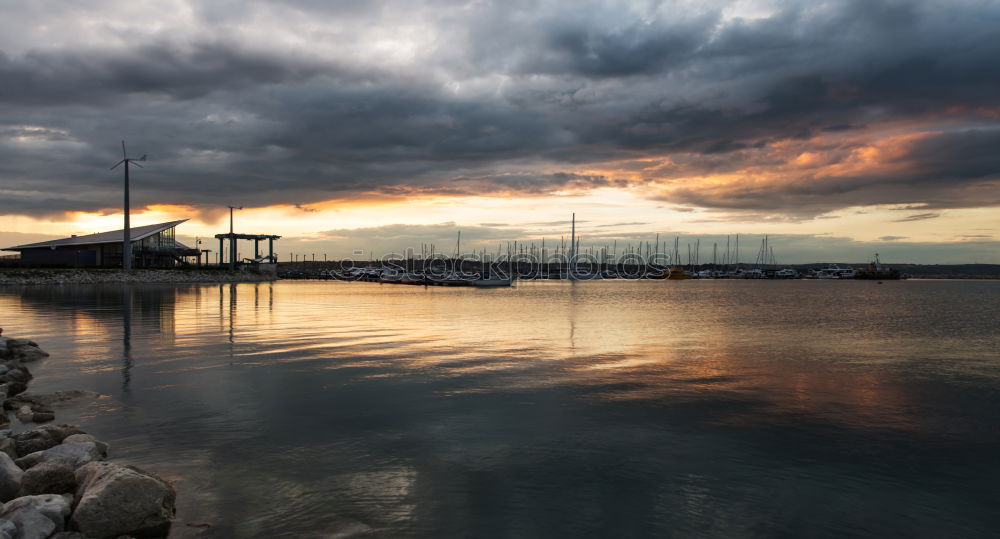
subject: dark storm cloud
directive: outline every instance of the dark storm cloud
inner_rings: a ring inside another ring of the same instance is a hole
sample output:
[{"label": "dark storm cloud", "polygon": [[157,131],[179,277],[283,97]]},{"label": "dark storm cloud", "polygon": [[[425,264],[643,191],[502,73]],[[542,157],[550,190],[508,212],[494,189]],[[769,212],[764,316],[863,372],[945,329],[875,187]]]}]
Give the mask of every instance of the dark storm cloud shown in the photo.
[{"label": "dark storm cloud", "polygon": [[6,105],[43,106],[94,104],[114,105],[120,97],[146,94],[163,96],[179,100],[197,99],[214,92],[254,85],[300,82],[320,73],[336,73],[335,66],[323,66],[296,58],[280,57],[272,54],[242,49],[232,44],[207,42],[181,46],[167,42],[156,42],[125,50],[111,50],[31,51],[17,58],[0,51],[0,102]]},{"label": "dark storm cloud", "polygon": [[[135,204],[304,204],[371,193],[387,195],[542,195],[714,174],[739,174],[748,166],[781,168],[794,156],[775,150],[791,143],[815,147],[827,164],[837,165],[878,135],[880,125],[901,125],[927,132],[885,169],[837,176],[795,172],[720,186],[690,180],[659,195],[666,201],[693,206],[802,214],[864,204],[914,204],[933,209],[1000,204],[997,124],[1000,117],[1000,42],[997,4],[882,1],[751,3],[744,14],[721,2],[691,5],[657,2],[327,2],[305,1],[192,4],[187,11],[135,2],[135,10],[162,13],[155,26],[110,9],[93,12],[46,1],[6,7],[0,41],[0,213],[32,214],[117,208],[120,177],[106,170],[117,158],[117,141],[126,137],[136,152],[150,154],[149,166],[135,175]],[[627,182],[604,170],[644,171]],[[647,160],[670,158],[650,173]]]}]

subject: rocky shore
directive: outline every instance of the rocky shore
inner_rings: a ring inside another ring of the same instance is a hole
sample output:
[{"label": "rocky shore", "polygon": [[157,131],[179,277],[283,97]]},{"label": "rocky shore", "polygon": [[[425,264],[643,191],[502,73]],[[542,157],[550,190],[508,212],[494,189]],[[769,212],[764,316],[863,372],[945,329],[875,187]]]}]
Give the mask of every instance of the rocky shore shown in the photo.
[{"label": "rocky shore", "polygon": [[48,285],[71,284],[122,283],[222,283],[274,281],[277,277],[273,274],[244,271],[231,271],[208,269],[204,270],[190,269],[139,269],[128,272],[109,269],[11,269],[0,269],[0,285]]},{"label": "rocky shore", "polygon": [[110,446],[72,425],[46,424],[15,433],[11,430],[9,412],[14,412],[16,421],[26,424],[54,421],[57,406],[97,395],[80,391],[67,391],[48,394],[33,394],[26,391],[32,376],[26,365],[49,355],[27,339],[12,339],[0,335],[0,395],[4,410],[0,417],[0,532],[0,539],[96,539],[130,537],[166,537],[175,513],[175,491],[171,485],[157,476],[135,467],[106,461]]}]

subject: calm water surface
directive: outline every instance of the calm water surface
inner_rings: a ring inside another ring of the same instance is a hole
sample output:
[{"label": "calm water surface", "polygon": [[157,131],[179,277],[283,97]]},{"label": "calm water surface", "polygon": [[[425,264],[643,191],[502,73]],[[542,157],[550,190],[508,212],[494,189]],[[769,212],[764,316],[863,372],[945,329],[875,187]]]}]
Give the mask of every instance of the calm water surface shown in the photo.
[{"label": "calm water surface", "polygon": [[534,282],[503,291],[299,281],[268,284],[0,288],[0,323],[5,335],[34,337],[53,357],[34,367],[33,391],[87,388],[107,396],[58,415],[111,442],[114,459],[151,469],[175,482],[179,497],[175,537],[375,536],[380,537],[987,537],[1000,532],[1000,428],[1000,282],[947,281],[863,282],[796,281]]}]

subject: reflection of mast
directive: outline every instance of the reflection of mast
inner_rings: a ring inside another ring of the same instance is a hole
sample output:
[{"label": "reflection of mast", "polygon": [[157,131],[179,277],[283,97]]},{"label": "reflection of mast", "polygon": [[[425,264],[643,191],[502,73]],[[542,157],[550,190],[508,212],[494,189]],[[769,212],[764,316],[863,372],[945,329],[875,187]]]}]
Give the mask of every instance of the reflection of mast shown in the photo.
[{"label": "reflection of mast", "polygon": [[577,284],[575,279],[571,279],[569,293],[569,299],[570,303],[569,307],[570,311],[569,316],[570,328],[569,341],[571,353],[576,351],[575,343],[575,335],[577,303]]},{"label": "reflection of mast", "polygon": [[237,302],[237,293],[236,284],[232,283],[229,286],[230,297],[229,300],[229,331],[230,357],[233,351],[232,345],[234,342],[234,320]]},{"label": "reflection of mast", "polygon": [[567,277],[570,279],[575,279],[576,260],[575,262],[576,252],[575,225],[575,213],[573,213],[572,218],[570,247],[569,268]]},{"label": "reflection of mast", "polygon": [[122,389],[127,395],[130,391],[129,387],[131,378],[130,373],[133,363],[131,352],[131,315],[133,303],[132,290],[128,284],[123,285],[124,294],[122,301],[123,346]]}]

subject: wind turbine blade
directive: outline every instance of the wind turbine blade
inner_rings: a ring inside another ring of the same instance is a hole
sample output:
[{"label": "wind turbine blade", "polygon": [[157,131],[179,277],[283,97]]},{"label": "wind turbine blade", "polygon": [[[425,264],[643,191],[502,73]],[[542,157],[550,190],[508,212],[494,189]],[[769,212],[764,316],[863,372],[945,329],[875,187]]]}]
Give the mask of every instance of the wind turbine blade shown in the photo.
[{"label": "wind turbine blade", "polygon": [[140,168],[145,168],[134,161],[133,160],[129,160],[129,164],[133,165],[131,166],[136,166]]},{"label": "wind turbine blade", "polygon": [[124,140],[122,140],[123,158],[123,159],[127,159],[126,149]]},{"label": "wind turbine blade", "polygon": [[112,167],[108,170],[113,170],[126,161],[124,159],[118,162]]}]

